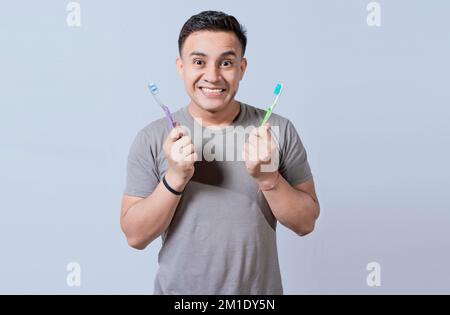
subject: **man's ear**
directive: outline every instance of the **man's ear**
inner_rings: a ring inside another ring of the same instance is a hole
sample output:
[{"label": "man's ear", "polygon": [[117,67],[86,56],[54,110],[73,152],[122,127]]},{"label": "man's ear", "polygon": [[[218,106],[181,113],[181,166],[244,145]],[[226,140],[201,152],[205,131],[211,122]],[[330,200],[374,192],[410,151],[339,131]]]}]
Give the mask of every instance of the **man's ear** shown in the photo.
[{"label": "man's ear", "polygon": [[182,81],[183,79],[184,81],[183,68],[183,62],[181,58],[182,57],[177,57],[176,61],[176,65],[177,71]]},{"label": "man's ear", "polygon": [[243,78],[248,64],[247,59],[243,57],[241,61],[241,76],[240,80],[244,79]]}]

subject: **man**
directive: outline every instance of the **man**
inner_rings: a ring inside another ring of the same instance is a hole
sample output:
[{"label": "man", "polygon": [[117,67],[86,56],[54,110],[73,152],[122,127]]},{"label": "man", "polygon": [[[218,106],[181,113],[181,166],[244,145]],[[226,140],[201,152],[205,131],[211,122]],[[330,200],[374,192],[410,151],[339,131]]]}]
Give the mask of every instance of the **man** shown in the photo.
[{"label": "man", "polygon": [[[127,183],[122,203],[121,226],[131,247],[141,250],[161,235],[163,243],[159,256],[159,268],[155,281],[155,294],[283,294],[276,243],[276,221],[280,222],[301,236],[312,232],[320,211],[306,152],[292,122],[274,113],[269,120],[270,124],[260,127],[265,111],[237,101],[235,97],[247,66],[247,61],[244,57],[247,41],[244,29],[235,18],[221,12],[207,11],[191,17],[182,28],[179,39],[179,56],[176,61],[177,70],[191,99],[190,104],[173,114],[179,125],[171,130],[165,118],[154,121],[138,133],[129,153],[127,169]],[[252,129],[245,139],[245,145],[240,146],[235,137],[242,139],[244,129]],[[193,141],[192,134],[197,139],[200,131],[200,141]],[[228,157],[223,159],[223,150]],[[278,129],[278,136],[273,130]]]}]

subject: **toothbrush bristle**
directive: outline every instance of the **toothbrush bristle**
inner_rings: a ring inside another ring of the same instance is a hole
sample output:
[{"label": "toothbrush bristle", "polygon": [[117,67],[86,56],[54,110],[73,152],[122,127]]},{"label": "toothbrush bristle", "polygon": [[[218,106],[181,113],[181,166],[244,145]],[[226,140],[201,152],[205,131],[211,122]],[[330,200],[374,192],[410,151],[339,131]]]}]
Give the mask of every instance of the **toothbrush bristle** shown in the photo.
[{"label": "toothbrush bristle", "polygon": [[150,92],[154,95],[158,93],[158,86],[157,88],[156,84],[152,83],[148,85]]},{"label": "toothbrush bristle", "polygon": [[282,84],[278,84],[276,87],[276,88],[274,92],[275,95],[279,95],[281,93],[283,86]]}]

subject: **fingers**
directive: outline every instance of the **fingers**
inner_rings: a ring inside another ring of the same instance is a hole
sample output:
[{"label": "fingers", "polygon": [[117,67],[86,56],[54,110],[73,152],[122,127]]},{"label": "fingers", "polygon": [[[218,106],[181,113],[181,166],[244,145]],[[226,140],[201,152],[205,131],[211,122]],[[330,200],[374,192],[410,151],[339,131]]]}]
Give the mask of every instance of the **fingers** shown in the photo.
[{"label": "fingers", "polygon": [[251,144],[257,146],[270,146],[271,140],[271,136],[270,132],[265,128],[267,127],[260,127],[264,129],[255,129],[254,133],[249,135],[248,142]]},{"label": "fingers", "polygon": [[270,124],[268,123],[267,122],[264,126],[256,127],[251,130],[250,135],[251,136],[256,136],[262,138],[267,138],[267,136],[270,136]]},{"label": "fingers", "polygon": [[190,143],[190,144],[185,145],[187,146],[182,147],[182,153],[184,157],[185,155],[185,157],[190,155],[195,152],[195,148],[194,144]]},{"label": "fingers", "polygon": [[273,142],[272,144],[272,137],[270,129],[270,124],[266,123],[265,125],[251,130],[249,137],[244,147],[243,153],[243,157],[245,161],[268,163],[271,159]]},{"label": "fingers", "polygon": [[191,137],[187,135],[183,135],[181,138],[176,141],[177,145],[181,147],[180,148],[184,147],[192,143],[192,141]]},{"label": "fingers", "polygon": [[245,161],[256,162],[260,161],[262,156],[261,151],[258,146],[248,142],[244,145],[243,156],[243,157]]},{"label": "fingers", "polygon": [[183,127],[177,122],[175,127],[171,130],[169,134],[169,140],[170,138],[171,142],[175,142],[179,139],[184,136],[187,136],[188,132],[187,132],[186,128]]},{"label": "fingers", "polygon": [[183,135],[171,145],[171,157],[176,161],[195,161],[196,159],[197,154],[196,153],[194,157],[195,149],[195,147],[190,136],[186,135]]},{"label": "fingers", "polygon": [[188,132],[186,128],[180,126],[178,122],[177,121],[177,126],[172,130],[169,136],[169,137],[172,141],[172,142],[176,143],[178,148],[183,149],[183,148],[192,144],[192,140],[190,136],[189,137]]},{"label": "fingers", "polygon": [[185,156],[184,160],[188,162],[194,162],[198,160],[198,156],[196,152],[194,150],[194,152],[186,156]]},{"label": "fingers", "polygon": [[258,131],[260,135],[262,135],[267,134],[267,133],[270,128],[270,124],[268,123],[265,124],[265,125],[258,128]]}]

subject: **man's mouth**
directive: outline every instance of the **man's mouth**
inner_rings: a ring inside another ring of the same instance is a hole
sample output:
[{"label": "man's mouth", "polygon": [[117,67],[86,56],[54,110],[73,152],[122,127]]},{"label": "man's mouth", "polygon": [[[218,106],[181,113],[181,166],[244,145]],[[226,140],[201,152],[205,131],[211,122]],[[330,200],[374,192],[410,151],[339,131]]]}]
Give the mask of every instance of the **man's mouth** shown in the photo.
[{"label": "man's mouth", "polygon": [[203,93],[205,96],[210,97],[221,96],[226,90],[227,89],[215,88],[200,87],[200,89]]}]

